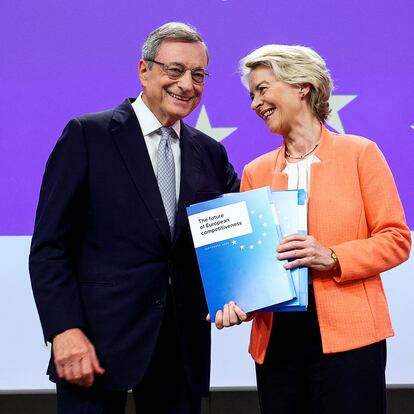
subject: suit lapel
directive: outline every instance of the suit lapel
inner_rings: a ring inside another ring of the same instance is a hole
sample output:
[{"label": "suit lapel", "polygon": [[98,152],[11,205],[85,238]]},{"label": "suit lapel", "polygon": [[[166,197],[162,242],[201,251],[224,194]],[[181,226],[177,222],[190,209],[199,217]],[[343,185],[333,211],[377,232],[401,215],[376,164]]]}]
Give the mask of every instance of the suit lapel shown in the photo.
[{"label": "suit lapel", "polygon": [[187,207],[194,202],[195,195],[197,191],[197,185],[201,164],[201,151],[195,135],[182,121],[181,123],[181,135],[180,139],[181,157],[181,178],[177,217],[174,238],[174,242],[177,240],[188,223],[186,208]]},{"label": "suit lapel", "polygon": [[321,161],[311,165],[311,174],[309,194],[308,215],[309,230],[310,234],[315,234],[315,229],[312,224],[321,221],[316,217],[320,214],[321,208],[321,200],[325,200],[329,192],[331,186],[335,186],[334,175],[330,171],[333,164],[333,158],[334,133],[330,131],[322,124],[321,133],[321,137],[319,145],[314,155]]},{"label": "suit lapel", "polygon": [[125,100],[121,105],[114,110],[114,114],[110,126],[110,130],[115,143],[120,153],[131,176],[137,190],[147,208],[165,237],[170,241],[170,234],[168,222],[155,176],[141,129],[137,119],[129,101]]}]

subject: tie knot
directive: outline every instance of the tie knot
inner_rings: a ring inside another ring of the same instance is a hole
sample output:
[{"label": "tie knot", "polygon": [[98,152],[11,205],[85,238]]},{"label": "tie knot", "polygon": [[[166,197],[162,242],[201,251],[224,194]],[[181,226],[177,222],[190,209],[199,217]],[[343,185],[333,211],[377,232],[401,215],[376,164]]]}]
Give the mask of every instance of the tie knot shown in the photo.
[{"label": "tie knot", "polygon": [[174,129],[170,127],[164,127],[164,126],[160,128],[159,131],[161,135],[161,140],[165,140],[168,141],[171,139],[175,138],[176,135]]}]

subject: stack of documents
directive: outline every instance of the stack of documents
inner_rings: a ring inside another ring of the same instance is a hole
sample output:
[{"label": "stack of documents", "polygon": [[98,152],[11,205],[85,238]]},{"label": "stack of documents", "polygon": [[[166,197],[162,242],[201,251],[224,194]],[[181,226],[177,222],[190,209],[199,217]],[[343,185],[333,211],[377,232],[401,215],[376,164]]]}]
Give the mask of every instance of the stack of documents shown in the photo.
[{"label": "stack of documents", "polygon": [[284,268],[285,261],[276,260],[276,248],[285,235],[295,233],[307,233],[307,221],[306,194],[304,190],[270,191],[269,186],[245,192],[228,194],[219,198],[192,205],[187,210],[191,230],[210,314],[213,322],[218,310],[223,309],[224,304],[234,300],[244,312],[258,311],[291,311],[306,310],[308,282],[307,268],[298,268],[291,271]]},{"label": "stack of documents", "polygon": [[[307,234],[307,194],[302,188],[298,190],[292,190],[272,191],[272,199],[275,205],[277,216],[279,219],[282,235],[284,237],[290,234]],[[300,311],[306,311],[308,303],[308,267],[299,267],[290,270],[290,272],[295,289],[296,297],[290,301],[272,306],[261,310],[275,312]]]}]

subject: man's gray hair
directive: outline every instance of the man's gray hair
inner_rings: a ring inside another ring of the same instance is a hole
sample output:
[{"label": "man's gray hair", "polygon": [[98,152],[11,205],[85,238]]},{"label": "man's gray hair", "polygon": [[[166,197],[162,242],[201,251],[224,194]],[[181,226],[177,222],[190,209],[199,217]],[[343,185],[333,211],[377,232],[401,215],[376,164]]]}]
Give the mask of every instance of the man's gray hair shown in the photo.
[{"label": "man's gray hair", "polygon": [[166,40],[189,43],[201,42],[205,48],[208,63],[209,59],[209,54],[208,49],[199,32],[191,25],[179,22],[169,22],[159,27],[150,33],[144,43],[142,49],[142,59],[148,61],[148,66],[150,70],[153,64],[151,61],[154,60],[160,48],[162,42]]}]

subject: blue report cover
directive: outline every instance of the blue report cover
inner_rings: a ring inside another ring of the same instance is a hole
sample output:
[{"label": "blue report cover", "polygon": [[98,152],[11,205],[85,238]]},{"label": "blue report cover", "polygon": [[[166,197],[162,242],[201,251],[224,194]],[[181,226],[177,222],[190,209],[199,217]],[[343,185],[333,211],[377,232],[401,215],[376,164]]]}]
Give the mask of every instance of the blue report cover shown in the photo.
[{"label": "blue report cover", "polygon": [[[275,204],[276,210],[280,225],[283,237],[293,233],[307,234],[307,194],[305,190],[301,189],[297,190],[288,190],[272,191],[271,196]],[[308,267],[301,267],[299,268],[291,269],[291,274],[296,293],[296,298],[282,304],[276,305],[261,310],[259,311],[275,312],[306,311],[308,303]]]},{"label": "blue report cover", "polygon": [[275,257],[275,248],[280,242],[276,212],[271,201],[270,187],[260,189],[234,194],[230,197],[222,197],[193,205],[187,208],[187,212],[211,319],[213,322],[217,311],[230,301],[235,301],[246,313],[272,305],[288,301],[296,297],[290,272],[283,268],[284,261],[278,261]]}]

